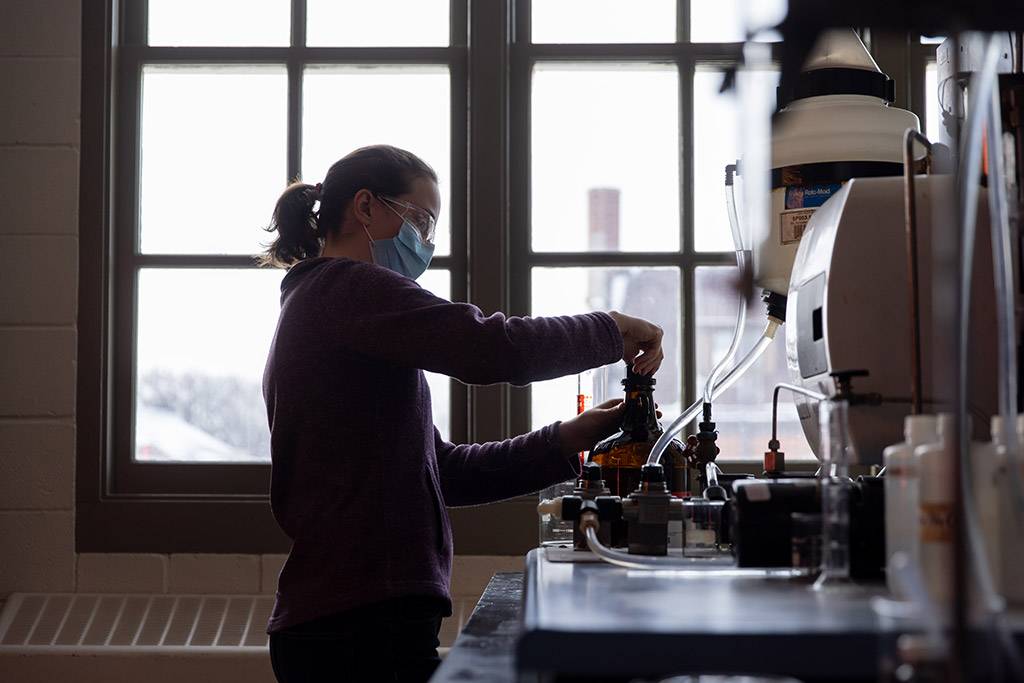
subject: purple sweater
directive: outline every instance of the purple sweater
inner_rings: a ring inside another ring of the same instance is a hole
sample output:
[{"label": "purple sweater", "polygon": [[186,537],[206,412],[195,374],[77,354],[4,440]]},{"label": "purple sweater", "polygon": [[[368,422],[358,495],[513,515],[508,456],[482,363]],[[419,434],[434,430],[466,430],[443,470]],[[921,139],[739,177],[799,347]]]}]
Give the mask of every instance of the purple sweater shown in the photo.
[{"label": "purple sweater", "polygon": [[378,266],[342,258],[314,258],[295,264],[283,279],[280,317],[264,374],[263,387],[271,433],[272,470],[271,503],[275,519],[293,543],[281,574],[268,632],[371,603],[414,594],[448,599],[453,540],[446,506],[478,505],[529,493],[578,474],[578,459],[561,453],[558,423],[510,440],[461,446],[443,441],[432,422],[430,394],[423,369],[448,375],[468,384],[512,383],[518,385],[584,371],[622,358],[622,341],[614,321],[604,313],[542,318],[486,316],[475,306],[439,299],[409,279]]}]

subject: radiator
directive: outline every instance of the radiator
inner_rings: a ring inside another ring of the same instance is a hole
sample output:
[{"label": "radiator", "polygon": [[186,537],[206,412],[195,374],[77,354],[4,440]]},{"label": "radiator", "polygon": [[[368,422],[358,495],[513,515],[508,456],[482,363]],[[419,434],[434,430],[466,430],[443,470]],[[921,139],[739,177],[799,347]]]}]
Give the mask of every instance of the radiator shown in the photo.
[{"label": "radiator", "polygon": [[10,596],[0,617],[0,654],[74,651],[82,653],[124,651],[133,652],[182,650],[190,652],[259,652],[266,657],[267,636],[265,629],[274,598],[264,595],[132,595],[98,594],[41,594],[17,593]]}]

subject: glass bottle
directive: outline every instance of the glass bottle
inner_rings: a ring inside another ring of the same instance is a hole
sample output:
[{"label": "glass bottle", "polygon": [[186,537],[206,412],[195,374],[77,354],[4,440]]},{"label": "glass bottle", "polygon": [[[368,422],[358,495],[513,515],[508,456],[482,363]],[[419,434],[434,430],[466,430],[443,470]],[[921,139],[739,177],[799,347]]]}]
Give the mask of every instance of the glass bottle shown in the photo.
[{"label": "glass bottle", "polygon": [[848,418],[849,404],[843,393],[819,402],[819,418],[821,433],[822,464],[820,470],[822,506],[822,571],[814,586],[815,590],[842,584],[850,579],[849,538],[849,464],[852,459],[852,445],[849,432]]},{"label": "glass bottle", "polygon": [[[597,444],[591,452],[589,460],[600,465],[604,480],[612,495],[626,497],[639,487],[641,469],[646,462],[652,448],[663,431],[657,417],[653,393],[656,380],[652,377],[634,373],[631,366],[626,367],[626,376],[622,381],[625,391],[625,407],[619,432]],[[689,477],[682,445],[674,439],[661,458],[668,488],[673,495],[684,497],[689,495]],[[625,534],[612,529],[613,545],[626,545]]]}]

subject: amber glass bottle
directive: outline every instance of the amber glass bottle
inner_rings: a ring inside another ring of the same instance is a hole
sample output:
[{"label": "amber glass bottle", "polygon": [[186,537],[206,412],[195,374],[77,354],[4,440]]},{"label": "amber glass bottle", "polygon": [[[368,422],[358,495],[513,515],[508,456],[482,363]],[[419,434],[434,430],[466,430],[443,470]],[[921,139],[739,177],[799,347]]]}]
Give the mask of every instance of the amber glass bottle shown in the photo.
[{"label": "amber glass bottle", "polygon": [[[646,462],[651,450],[663,431],[657,417],[653,393],[656,379],[634,373],[631,366],[627,366],[626,376],[622,383],[625,389],[625,409],[619,432],[597,444],[591,452],[590,461],[595,462],[601,466],[602,476],[612,495],[626,497],[639,486],[642,467]],[[682,446],[677,440],[673,440],[661,459],[666,477],[666,483],[670,492],[681,497],[689,496],[689,481],[687,465]]]}]

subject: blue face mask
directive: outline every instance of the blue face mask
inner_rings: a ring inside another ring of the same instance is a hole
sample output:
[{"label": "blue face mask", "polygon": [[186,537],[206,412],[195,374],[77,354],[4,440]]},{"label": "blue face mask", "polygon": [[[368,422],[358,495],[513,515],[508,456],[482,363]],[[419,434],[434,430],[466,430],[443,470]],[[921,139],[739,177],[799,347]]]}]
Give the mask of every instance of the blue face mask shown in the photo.
[{"label": "blue face mask", "polygon": [[389,239],[375,240],[371,237],[365,225],[364,228],[370,241],[372,258],[375,264],[389,269],[414,280],[424,273],[431,260],[434,250],[434,245],[425,244],[420,240],[419,233],[408,221],[403,220],[398,236]]}]

